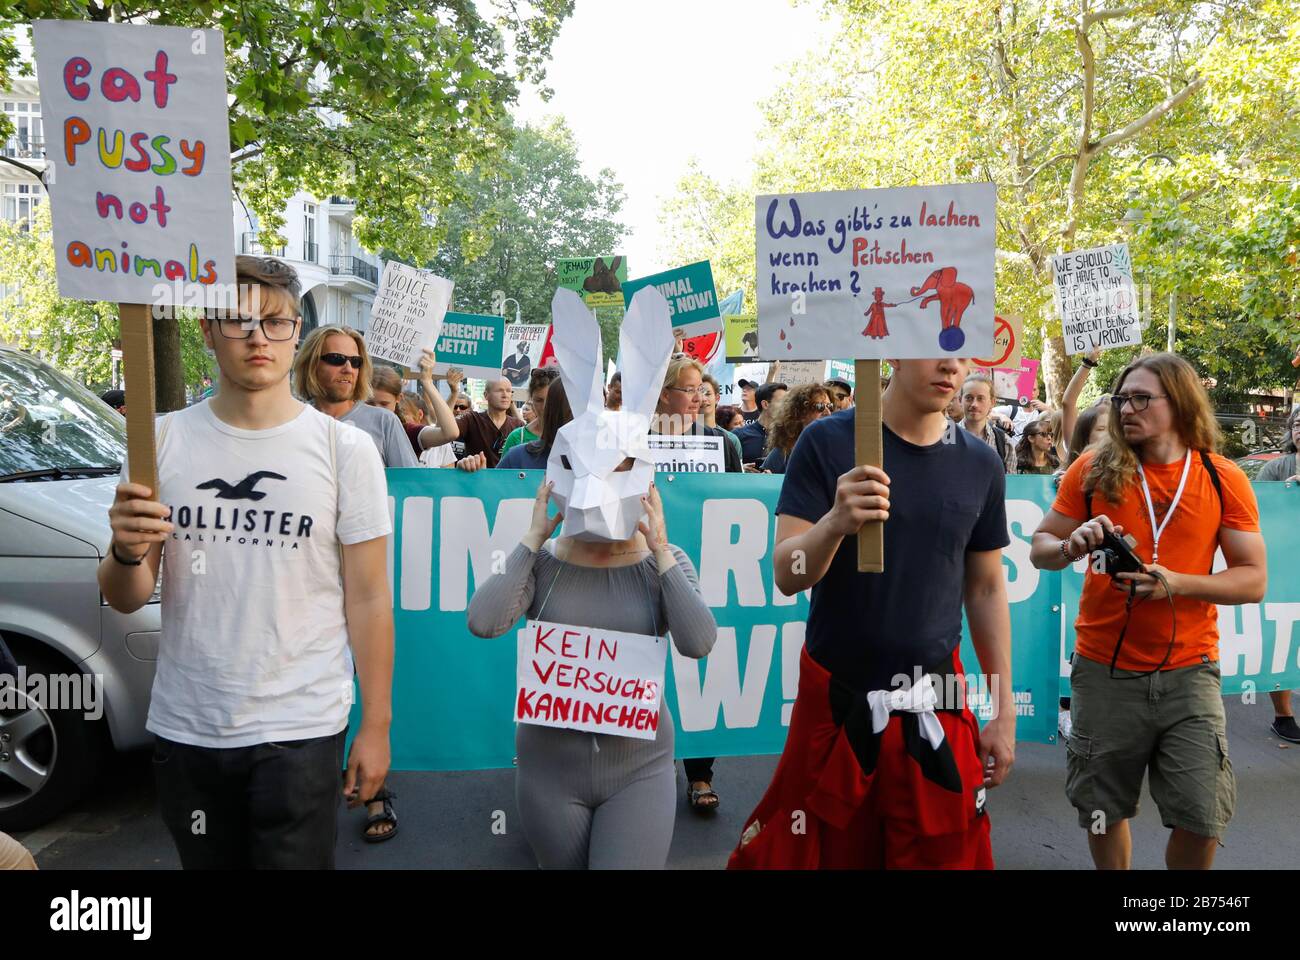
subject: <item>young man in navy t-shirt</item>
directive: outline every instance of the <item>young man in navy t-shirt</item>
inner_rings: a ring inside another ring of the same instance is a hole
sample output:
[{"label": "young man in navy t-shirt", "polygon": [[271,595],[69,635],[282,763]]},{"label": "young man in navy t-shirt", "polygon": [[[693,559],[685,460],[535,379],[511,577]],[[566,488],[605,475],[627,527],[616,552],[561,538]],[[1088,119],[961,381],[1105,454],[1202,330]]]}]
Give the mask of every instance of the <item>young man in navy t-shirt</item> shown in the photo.
[{"label": "young man in navy t-shirt", "polygon": [[[1005,472],[994,450],[948,421],[943,411],[966,377],[966,361],[947,359],[890,361],[896,370],[882,401],[884,469],[854,465],[854,411],[840,411],[807,427],[792,452],[779,502],[774,562],[776,585],[787,595],[812,588],[799,688],[784,752],[772,783],[747,825],[730,867],[992,868],[984,789],[1002,783],[1014,760],[1015,719],[1010,670],[1010,623],[1000,550],[1009,543],[1004,506]],[[996,712],[982,732],[965,702],[962,666],[957,658],[963,605]],[[856,535],[865,522],[884,520],[884,574],[858,574]]]}]

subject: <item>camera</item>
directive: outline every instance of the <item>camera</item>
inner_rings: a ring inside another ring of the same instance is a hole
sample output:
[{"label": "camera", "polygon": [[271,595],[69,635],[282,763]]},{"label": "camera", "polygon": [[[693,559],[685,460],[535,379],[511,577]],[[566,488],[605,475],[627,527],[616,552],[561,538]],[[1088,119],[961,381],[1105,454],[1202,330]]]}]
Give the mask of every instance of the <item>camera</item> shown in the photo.
[{"label": "camera", "polygon": [[1134,552],[1137,542],[1131,534],[1125,534],[1121,539],[1111,531],[1106,531],[1097,552],[1102,554],[1102,569],[1105,574],[1113,576],[1119,573],[1135,573],[1144,571],[1144,565]]}]

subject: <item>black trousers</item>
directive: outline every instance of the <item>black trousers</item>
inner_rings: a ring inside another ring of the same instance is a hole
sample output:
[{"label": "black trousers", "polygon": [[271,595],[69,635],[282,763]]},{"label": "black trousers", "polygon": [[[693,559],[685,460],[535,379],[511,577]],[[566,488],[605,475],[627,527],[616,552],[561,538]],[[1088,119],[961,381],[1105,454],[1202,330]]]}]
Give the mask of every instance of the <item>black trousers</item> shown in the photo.
[{"label": "black trousers", "polygon": [[713,782],[713,763],[715,758],[694,758],[682,760],[688,783],[698,781]]},{"label": "black trousers", "polygon": [[211,748],[187,745],[156,736],[153,766],[162,816],[174,840],[184,869],[333,869],[346,730],[336,735],[235,748]]}]

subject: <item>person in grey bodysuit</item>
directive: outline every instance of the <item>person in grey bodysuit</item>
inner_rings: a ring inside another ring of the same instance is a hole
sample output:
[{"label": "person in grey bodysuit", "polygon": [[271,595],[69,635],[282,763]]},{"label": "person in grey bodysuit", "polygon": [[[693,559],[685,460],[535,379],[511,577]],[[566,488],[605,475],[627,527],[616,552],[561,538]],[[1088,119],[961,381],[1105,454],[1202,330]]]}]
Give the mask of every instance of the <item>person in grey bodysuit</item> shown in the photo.
[{"label": "person in grey bodysuit", "polygon": [[[699,593],[696,572],[683,551],[668,543],[660,498],[653,485],[645,498],[646,516],[630,540],[595,542],[566,537],[547,542],[562,517],[547,518],[551,483],[539,487],[531,527],[503,569],[476,590],[468,608],[469,630],[477,636],[494,637],[507,633],[520,617],[662,637],[667,633],[681,654],[696,660],[708,654],[716,638],[716,622]],[[674,727],[668,709],[661,709],[656,739],[648,740],[523,724],[516,726],[517,802],[526,836],[542,868],[663,868],[669,854],[675,811]]]}]

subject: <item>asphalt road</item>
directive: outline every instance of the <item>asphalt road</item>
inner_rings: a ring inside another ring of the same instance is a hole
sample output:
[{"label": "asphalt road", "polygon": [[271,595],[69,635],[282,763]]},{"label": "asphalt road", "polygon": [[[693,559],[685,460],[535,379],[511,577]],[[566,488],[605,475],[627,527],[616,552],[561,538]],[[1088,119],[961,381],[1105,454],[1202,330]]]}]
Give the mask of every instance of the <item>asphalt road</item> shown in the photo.
[{"label": "asphalt road", "polygon": [[[341,822],[337,859],[339,869],[449,868],[529,869],[535,865],[516,816],[512,770],[448,773],[394,773],[388,782],[398,792],[399,837],[376,846],[361,842],[362,812],[345,813]],[[80,805],[41,829],[17,835],[44,869],[175,868],[180,864],[157,811],[147,752],[119,756]],[[1248,706],[1233,698],[1226,701],[1231,756],[1238,782],[1238,808],[1215,864],[1220,868],[1295,869],[1300,843],[1296,789],[1300,779],[1300,746],[1285,747],[1267,730],[1273,716],[1266,696]],[[1090,869],[1084,834],[1064,796],[1065,750],[1057,745],[1020,744],[1011,780],[989,795],[994,857],[1003,869]],[[682,799],[669,862],[669,869],[721,869],[775,768],[777,757],[720,758],[715,769],[715,787],[723,800],[717,814],[706,819],[690,813]],[[1133,823],[1135,868],[1161,868],[1167,835],[1145,790],[1141,811]],[[679,767],[680,796],[685,787]]]}]

